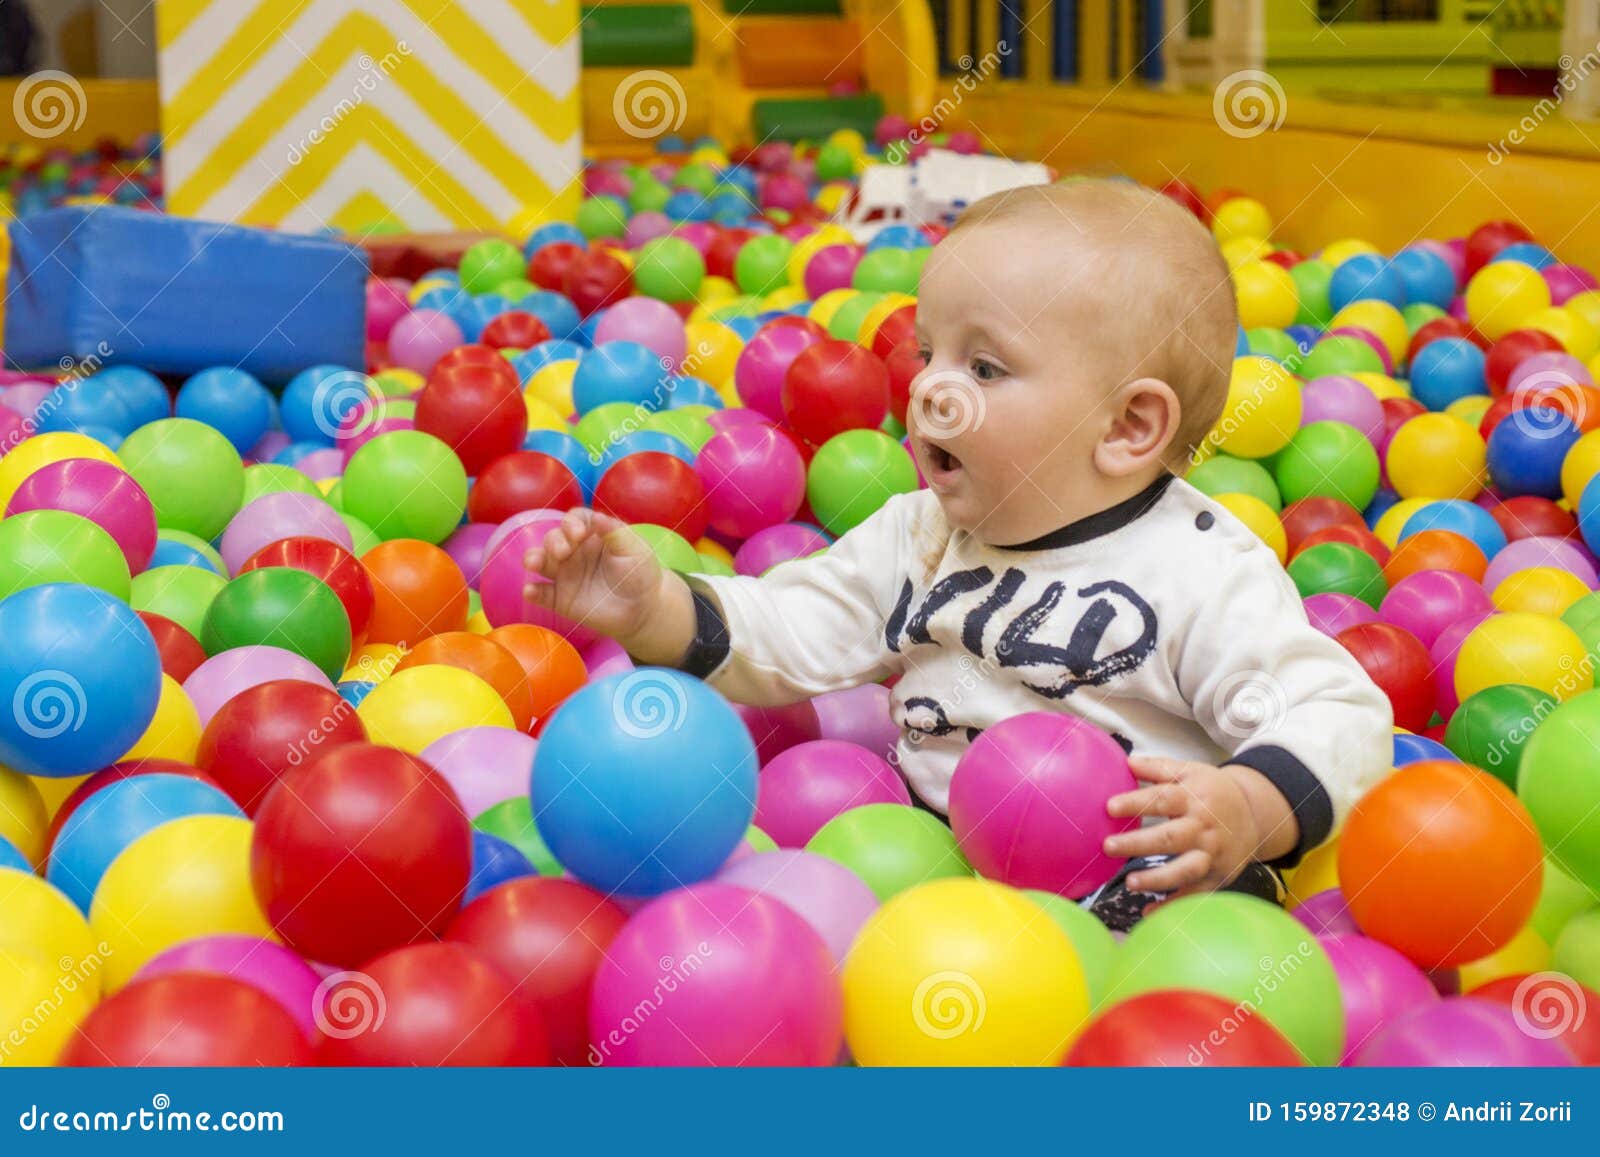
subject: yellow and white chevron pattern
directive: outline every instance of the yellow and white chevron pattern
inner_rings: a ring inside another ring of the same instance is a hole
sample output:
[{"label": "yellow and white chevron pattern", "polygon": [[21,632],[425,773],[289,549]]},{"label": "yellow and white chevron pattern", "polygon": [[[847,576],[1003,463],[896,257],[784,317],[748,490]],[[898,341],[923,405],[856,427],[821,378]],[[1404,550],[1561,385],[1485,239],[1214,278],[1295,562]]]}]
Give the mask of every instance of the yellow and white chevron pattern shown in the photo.
[{"label": "yellow and white chevron pattern", "polygon": [[175,214],[309,231],[332,227],[348,231],[384,219],[417,231],[502,228],[510,219],[571,218],[580,196],[581,136],[578,0],[156,0],[167,205]]}]

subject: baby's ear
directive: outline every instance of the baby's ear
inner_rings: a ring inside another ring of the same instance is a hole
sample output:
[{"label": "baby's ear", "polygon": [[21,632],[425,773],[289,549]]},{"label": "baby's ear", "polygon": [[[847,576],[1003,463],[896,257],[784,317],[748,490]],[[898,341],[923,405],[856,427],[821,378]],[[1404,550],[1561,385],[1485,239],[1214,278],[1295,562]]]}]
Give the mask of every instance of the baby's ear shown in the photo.
[{"label": "baby's ear", "polygon": [[1174,390],[1164,381],[1154,378],[1140,378],[1119,387],[1108,401],[1110,423],[1094,451],[1094,464],[1101,473],[1114,478],[1140,473],[1164,461],[1181,421],[1181,404]]}]

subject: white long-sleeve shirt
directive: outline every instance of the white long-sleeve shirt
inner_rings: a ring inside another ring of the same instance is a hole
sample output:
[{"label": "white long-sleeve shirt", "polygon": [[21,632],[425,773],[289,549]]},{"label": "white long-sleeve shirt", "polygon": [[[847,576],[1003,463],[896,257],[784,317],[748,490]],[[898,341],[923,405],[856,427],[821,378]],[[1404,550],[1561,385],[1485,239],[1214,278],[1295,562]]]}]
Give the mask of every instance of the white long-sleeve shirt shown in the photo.
[{"label": "white long-sleeve shirt", "polygon": [[1135,754],[1251,766],[1276,785],[1294,809],[1302,836],[1288,864],[1332,835],[1354,802],[1393,765],[1390,703],[1343,648],[1310,626],[1295,588],[1272,552],[1228,512],[1186,483],[1167,476],[1128,501],[1020,547],[995,547],[950,527],[931,491],[900,495],[821,554],[781,565],[762,577],[696,578],[700,632],[687,664],[734,701],[770,707],[899,674],[890,696],[902,771],[920,799],[943,813],[958,758],[982,730],[1016,714],[1042,710],[1071,712],[1104,729]]}]

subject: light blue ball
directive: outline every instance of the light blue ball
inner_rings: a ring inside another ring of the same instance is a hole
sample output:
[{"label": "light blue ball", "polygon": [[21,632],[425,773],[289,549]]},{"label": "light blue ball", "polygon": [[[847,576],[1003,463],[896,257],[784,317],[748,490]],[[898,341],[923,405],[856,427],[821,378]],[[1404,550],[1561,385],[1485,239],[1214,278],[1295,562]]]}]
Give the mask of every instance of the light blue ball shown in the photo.
[{"label": "light blue ball", "polygon": [[1418,352],[1410,368],[1410,385],[1416,399],[1431,410],[1443,410],[1462,397],[1490,394],[1486,378],[1486,358],[1482,350],[1469,340],[1458,338],[1441,338],[1430,342]]},{"label": "light blue ball", "polygon": [[63,432],[80,432],[87,426],[97,426],[111,429],[124,436],[134,430],[139,423],[119,394],[115,386],[97,375],[78,381],[69,381],[55,388],[41,400],[34,413],[35,430],[40,433]]},{"label": "light blue ball", "polygon": [[138,367],[118,365],[106,368],[89,379],[106,383],[125,406],[134,421],[134,428],[172,417],[172,403],[166,388],[156,376]]},{"label": "light blue ball", "polygon": [[578,481],[587,503],[591,498],[596,480],[595,465],[588,452],[576,438],[562,431],[540,429],[528,432],[521,449],[547,454],[566,465]]},{"label": "light blue ball", "polygon": [[1335,312],[1358,300],[1383,300],[1398,308],[1407,304],[1404,283],[1385,258],[1376,254],[1358,254],[1348,259],[1336,268],[1329,283],[1329,302]]},{"label": "light blue ball", "polygon": [[1475,542],[1489,559],[1506,546],[1508,540],[1503,530],[1488,511],[1468,500],[1449,499],[1430,503],[1417,511],[1405,522],[1400,537],[1402,541],[1425,530],[1444,530],[1459,534]]},{"label": "light blue ball", "polygon": [[371,388],[365,375],[356,370],[333,364],[321,364],[306,369],[292,379],[284,390],[280,404],[280,417],[283,428],[293,442],[310,442],[322,448],[334,445],[335,437],[348,413],[371,398]]},{"label": "light blue ball", "polygon": [[175,413],[177,417],[199,421],[217,429],[241,455],[246,454],[272,428],[277,409],[272,395],[260,381],[246,371],[232,367],[214,367],[199,372],[188,379],[177,395]]},{"label": "light blue ball", "polygon": [[1447,307],[1457,291],[1456,278],[1450,266],[1435,253],[1422,249],[1404,249],[1390,261],[1390,268],[1401,280],[1407,302],[1432,304],[1440,308]]},{"label": "light blue ball", "polygon": [[335,689],[342,699],[353,708],[358,707],[378,684],[362,680],[347,680],[336,684]]},{"label": "light blue ball", "polygon": [[0,835],[0,869],[12,869],[33,875],[33,867],[19,849],[9,840]]},{"label": "light blue ball", "polygon": [[565,222],[554,222],[539,227],[530,235],[523,248],[525,258],[531,259],[539,250],[550,244],[558,242],[566,242],[586,247],[587,241],[582,232],[575,225]]},{"label": "light blue ball", "polygon": [[628,341],[603,342],[588,352],[581,361],[572,381],[573,402],[578,414],[582,415],[605,403],[625,402],[653,410],[658,408],[663,399],[662,383],[664,370],[660,357],[651,349],[639,343]]},{"label": "light blue ball", "polygon": [[197,566],[219,574],[222,573],[213,560],[187,543],[163,537],[163,532],[158,532],[157,543],[147,570],[151,570],[166,566]]},{"label": "light blue ball", "polygon": [[699,193],[691,190],[682,190],[671,195],[665,203],[662,211],[670,218],[680,221],[706,221],[711,219],[712,213],[711,203]]},{"label": "light blue ball", "polygon": [[522,383],[525,387],[539,371],[554,363],[562,361],[580,361],[586,349],[573,341],[561,339],[551,339],[534,346],[513,358],[511,363],[518,374]]},{"label": "light blue ball", "polygon": [[723,399],[710,384],[698,378],[683,376],[675,376],[668,381],[669,390],[666,409],[677,409],[692,405],[704,405],[716,409],[724,408]]},{"label": "light blue ball", "polygon": [[931,242],[923,231],[915,226],[904,224],[895,224],[887,227],[875,234],[866,246],[867,252],[888,248],[913,249],[931,247]]},{"label": "light blue ball", "polygon": [[544,323],[554,339],[567,339],[582,323],[582,319],[575,305],[563,295],[552,291],[541,290],[524,296],[516,307],[537,316]]},{"label": "light blue ball", "polygon": [[1518,242],[1507,246],[1501,250],[1491,259],[1491,263],[1506,261],[1515,261],[1528,265],[1537,270],[1541,270],[1557,263],[1557,259],[1547,248],[1532,242]]}]

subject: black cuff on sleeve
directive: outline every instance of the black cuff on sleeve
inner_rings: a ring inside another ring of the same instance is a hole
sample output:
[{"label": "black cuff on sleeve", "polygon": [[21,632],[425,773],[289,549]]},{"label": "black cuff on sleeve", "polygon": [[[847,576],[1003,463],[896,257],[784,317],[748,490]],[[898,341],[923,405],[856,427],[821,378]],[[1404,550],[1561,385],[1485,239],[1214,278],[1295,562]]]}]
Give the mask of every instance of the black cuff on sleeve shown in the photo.
[{"label": "black cuff on sleeve", "polygon": [[1288,854],[1270,863],[1275,867],[1288,868],[1297,865],[1305,854],[1323,843],[1331,833],[1333,822],[1332,798],[1316,775],[1294,755],[1282,747],[1267,745],[1238,752],[1227,762],[1251,768],[1267,778],[1289,803],[1299,826],[1299,842]]},{"label": "black cuff on sleeve", "polygon": [[703,679],[712,674],[726,659],[730,651],[730,639],[726,623],[716,603],[710,596],[699,590],[692,590],[696,621],[695,636],[684,658],[678,665],[678,669],[686,674]]}]

